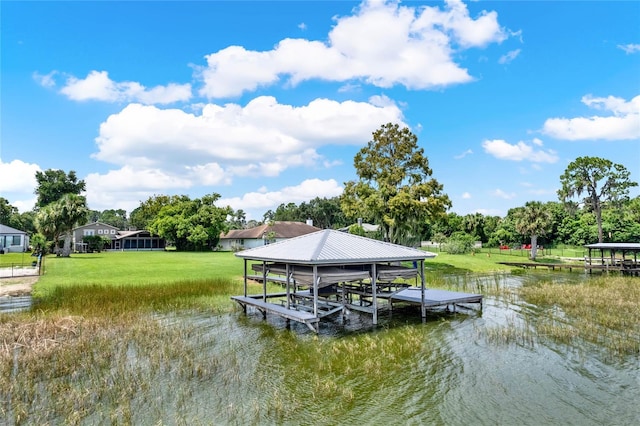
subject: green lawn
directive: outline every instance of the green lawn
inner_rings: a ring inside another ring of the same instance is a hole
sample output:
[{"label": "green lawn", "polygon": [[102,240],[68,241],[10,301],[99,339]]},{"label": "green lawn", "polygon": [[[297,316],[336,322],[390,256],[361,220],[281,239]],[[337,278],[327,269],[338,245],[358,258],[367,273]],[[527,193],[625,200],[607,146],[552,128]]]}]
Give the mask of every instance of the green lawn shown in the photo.
[{"label": "green lawn", "polygon": [[0,255],[0,267],[9,267],[13,265],[31,264],[32,261],[36,260],[36,257],[32,257],[30,252],[24,253],[15,253],[7,253]]},{"label": "green lawn", "polygon": [[425,260],[425,267],[430,271],[440,271],[446,273],[455,273],[476,272],[480,273],[502,271],[509,271],[515,268],[499,264],[496,262],[508,262],[523,261],[527,258],[516,258],[506,255],[482,253],[472,254],[459,254],[437,253],[437,257]]},{"label": "green lawn", "polygon": [[[46,260],[46,274],[43,281],[48,282],[49,276],[70,279],[86,283],[107,284],[115,283],[122,284],[129,282],[169,282],[179,280],[185,280],[215,278],[233,278],[242,276],[243,263],[241,259],[228,252],[195,252],[157,251],[123,252],[118,251],[86,254],[75,254],[68,258],[48,256]],[[64,284],[63,281],[55,284]]]}]

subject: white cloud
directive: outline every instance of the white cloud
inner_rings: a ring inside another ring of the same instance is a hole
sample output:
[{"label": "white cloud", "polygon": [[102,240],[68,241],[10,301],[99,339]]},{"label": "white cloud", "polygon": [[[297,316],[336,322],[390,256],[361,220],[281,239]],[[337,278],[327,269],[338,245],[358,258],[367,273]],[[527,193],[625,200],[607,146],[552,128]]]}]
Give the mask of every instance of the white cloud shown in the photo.
[{"label": "white cloud", "polygon": [[36,200],[34,193],[37,186],[35,175],[37,171],[42,171],[40,167],[36,164],[27,163],[17,159],[7,163],[3,162],[0,157],[0,195],[9,201],[10,204],[22,212],[32,210],[35,204]]},{"label": "white cloud", "polygon": [[106,71],[91,71],[84,80],[73,77],[69,77],[60,92],[75,101],[84,101],[93,100],[111,102],[139,102],[145,104],[168,104],[181,101],[188,101],[191,97],[191,84],[177,84],[171,83],[166,86],[157,86],[149,89],[137,82],[116,82],[110,79]]},{"label": "white cloud", "polygon": [[604,98],[598,98],[587,95],[582,98],[582,102],[590,108],[607,112],[607,116],[599,116],[568,118],[550,118],[545,121],[542,132],[557,139],[576,141],[577,140],[628,140],[640,138],[640,95],[628,102],[621,98],[611,96]]},{"label": "white cloud", "polygon": [[508,200],[512,199],[516,197],[516,193],[507,193],[504,191],[500,189],[495,189],[495,190],[491,192],[491,195],[495,197],[500,198],[507,200]]},{"label": "white cloud", "polygon": [[463,198],[461,199],[471,199],[472,197],[470,193],[468,192],[464,192],[461,197]]},{"label": "white cloud", "polygon": [[242,209],[250,215],[251,214],[253,219],[262,219],[256,215],[261,214],[270,209],[275,210],[280,204],[292,202],[298,204],[303,202],[307,202],[317,197],[324,198],[331,198],[342,194],[343,188],[333,179],[326,180],[314,179],[310,179],[304,181],[297,185],[286,187],[276,191],[269,191],[264,187],[255,192],[246,193],[241,197],[225,198],[221,198],[216,204],[220,206],[230,205],[234,210]]},{"label": "white cloud", "polygon": [[475,19],[471,18],[465,4],[458,0],[449,0],[444,7],[415,7],[401,6],[397,1],[365,1],[349,16],[337,18],[326,42],[301,39],[282,39],[271,51],[249,51],[240,46],[230,46],[206,56],[207,65],[199,70],[199,75],[205,83],[199,94],[211,98],[231,97],[285,80],[290,86],[309,79],[344,82],[351,80],[359,80],[385,89],[399,84],[411,89],[429,89],[470,82],[473,77],[452,58],[457,51],[498,43],[507,38],[507,32],[499,26],[496,12],[483,12]]},{"label": "white cloud", "polygon": [[7,192],[33,192],[37,185],[35,175],[37,171],[41,171],[40,167],[36,164],[26,163],[20,160],[14,160],[8,163],[3,162],[0,158],[0,194],[3,194]]},{"label": "white cloud", "polygon": [[[485,152],[499,159],[514,161],[521,161],[525,160],[536,163],[555,163],[558,159],[556,152],[552,150],[547,151],[534,149],[534,147],[521,141],[514,145],[510,144],[503,140],[485,140],[482,144]],[[537,138],[533,145],[541,146],[541,141]]]},{"label": "white cloud", "polygon": [[484,216],[505,216],[505,212],[498,209],[484,209],[480,208],[473,211],[473,213],[479,213],[483,215]]},{"label": "white cloud", "polygon": [[144,201],[155,194],[171,192],[178,190],[191,188],[192,183],[189,179],[157,169],[140,169],[127,165],[120,169],[110,171],[104,174],[92,173],[85,178],[87,198],[87,203],[91,209],[98,210],[121,208],[130,211],[139,206],[140,202]]},{"label": "white cloud", "polygon": [[40,74],[36,72],[35,71],[32,75],[34,80],[39,84],[44,87],[48,88],[52,88],[56,86],[55,77],[55,75],[59,73],[57,71],[53,71],[45,75]]},{"label": "white cloud", "polygon": [[516,50],[511,51],[504,55],[499,58],[498,62],[501,64],[506,64],[511,62],[516,58],[517,58],[521,51],[520,49],[516,49]]},{"label": "white cloud", "polygon": [[[177,165],[187,165],[193,167],[214,162],[226,169],[239,170],[238,174],[247,175],[246,170],[253,170],[255,175],[273,175],[289,167],[306,166],[321,159],[316,152],[317,148],[326,145],[361,145],[370,139],[371,130],[379,127],[380,123],[394,122],[402,123],[402,112],[386,98],[386,106],[376,106],[371,103],[347,101],[339,102],[319,98],[304,106],[296,107],[278,103],[274,97],[258,97],[243,107],[237,104],[216,105],[208,104],[202,110],[201,116],[174,109],[160,109],[156,107],[131,104],[101,124],[99,135],[96,139],[99,151],[93,156],[97,159],[119,165],[134,164],[138,166],[176,169]],[[379,97],[375,102],[382,102]]]},{"label": "white cloud", "polygon": [[473,151],[470,149],[465,150],[465,151],[458,155],[454,156],[455,159],[461,159],[469,155],[473,154]]},{"label": "white cloud", "polygon": [[628,54],[632,54],[640,52],[640,44],[627,44],[623,45],[618,45],[617,47],[624,51]]},{"label": "white cloud", "polygon": [[102,123],[96,141],[98,149],[93,158],[116,165],[117,169],[104,174],[91,174],[86,179],[88,192],[95,194],[88,201],[95,210],[98,206],[128,208],[157,193],[203,186],[231,185],[234,177],[274,177],[291,168],[302,167],[310,169],[328,167],[339,164],[338,159],[326,158],[318,153],[319,148],[329,145],[343,145],[362,146],[370,139],[372,129],[378,128],[381,123],[393,122],[403,125],[401,110],[386,97],[375,97],[369,102],[338,102],[319,98],[301,107],[279,104],[274,97],[261,97],[252,100],[247,105],[229,104],[224,105],[206,104],[198,115],[177,109],[131,104]]}]

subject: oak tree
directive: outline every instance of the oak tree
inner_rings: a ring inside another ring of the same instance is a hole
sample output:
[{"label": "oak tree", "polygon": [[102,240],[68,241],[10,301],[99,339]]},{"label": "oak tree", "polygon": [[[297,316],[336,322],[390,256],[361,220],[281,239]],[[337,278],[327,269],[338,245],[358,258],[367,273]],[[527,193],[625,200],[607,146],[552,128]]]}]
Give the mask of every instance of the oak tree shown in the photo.
[{"label": "oak tree", "polygon": [[70,172],[66,173],[62,170],[49,169],[43,172],[37,170],[36,175],[37,186],[34,193],[37,195],[36,208],[41,208],[51,203],[59,200],[66,194],[74,194],[79,195],[86,190],[86,186],[84,180],[78,180],[75,171],[71,170]]},{"label": "oak tree", "polygon": [[580,157],[570,163],[560,178],[562,188],[557,192],[561,201],[568,203],[584,194],[584,198],[578,202],[590,209],[595,215],[598,231],[598,241],[603,243],[602,211],[605,204],[616,205],[629,199],[629,188],[639,185],[629,179],[630,173],[623,165],[613,163],[609,160],[597,157],[586,157]]},{"label": "oak tree", "polygon": [[443,192],[443,186],[432,177],[432,171],[422,148],[418,147],[417,137],[406,127],[400,128],[398,124],[387,123],[374,132],[372,140],[355,155],[354,164],[359,180],[346,182],[340,205],[349,218],[370,217],[381,226],[386,240],[395,243],[406,243],[411,237],[416,238],[416,231],[422,222],[442,216],[451,205],[449,198]]}]

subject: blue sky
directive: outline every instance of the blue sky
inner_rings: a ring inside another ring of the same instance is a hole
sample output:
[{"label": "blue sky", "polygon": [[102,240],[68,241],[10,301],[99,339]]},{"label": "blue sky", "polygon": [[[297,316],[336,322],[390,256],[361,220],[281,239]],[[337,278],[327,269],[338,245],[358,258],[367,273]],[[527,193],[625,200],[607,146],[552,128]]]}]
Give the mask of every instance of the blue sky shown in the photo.
[{"label": "blue sky", "polygon": [[86,181],[88,206],[95,210],[122,208],[129,212],[153,194],[186,194],[194,198],[213,192],[221,194],[221,204],[244,210],[254,220],[280,204],[340,195],[345,181],[356,179],[353,158],[383,123],[398,122],[415,132],[437,179],[453,202],[453,212],[500,215],[531,200],[556,201],[559,178],[570,162],[581,156],[599,156],[624,165],[640,183],[640,2],[506,2],[339,1],[55,2],[1,1],[0,195],[24,212],[34,206],[35,171],[50,169],[74,170]]}]

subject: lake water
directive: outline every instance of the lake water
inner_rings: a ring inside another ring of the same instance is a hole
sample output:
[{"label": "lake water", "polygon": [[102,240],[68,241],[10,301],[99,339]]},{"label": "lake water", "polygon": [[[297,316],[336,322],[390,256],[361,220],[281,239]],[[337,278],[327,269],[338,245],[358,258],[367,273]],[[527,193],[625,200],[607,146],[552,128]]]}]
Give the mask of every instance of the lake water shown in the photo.
[{"label": "lake water", "polygon": [[32,299],[30,295],[25,295],[23,296],[0,296],[0,313],[8,313],[26,310],[30,308],[32,303]]},{"label": "lake water", "polygon": [[[287,330],[285,321],[271,315],[265,322],[259,313],[245,315],[241,313],[217,317],[191,316],[172,319],[192,323],[199,336],[202,354],[230,351],[229,370],[237,371],[232,379],[205,381],[190,393],[189,403],[184,408],[184,418],[207,419],[216,424],[314,424],[517,425],[640,425],[640,368],[638,356],[614,359],[601,348],[579,341],[566,345],[549,343],[542,339],[529,343],[489,343],[483,331],[488,327],[519,321],[523,315],[537,313],[537,308],[509,297],[486,297],[482,312],[471,311],[467,314],[433,314],[423,323],[417,309],[394,311],[393,317],[382,315],[381,324],[374,330],[368,316],[355,315],[348,324],[322,323],[319,336],[315,336],[304,325],[294,324]],[[542,278],[571,282],[586,279],[583,274],[527,273],[518,275],[448,277],[458,288],[478,285],[516,287]]]},{"label": "lake water", "polygon": [[[545,315],[543,310],[525,303],[504,290],[517,287],[543,279],[571,283],[589,278],[582,274],[528,272],[516,275],[452,275],[444,278],[454,290],[471,292],[479,287],[496,296],[485,296],[483,309],[456,313],[436,312],[422,322],[418,308],[396,309],[392,316],[381,314],[377,328],[372,326],[370,316],[353,314],[348,322],[322,322],[319,335],[312,333],[304,325],[293,323],[288,329],[284,320],[272,315],[265,321],[260,313],[250,311],[247,316],[238,308],[230,314],[212,316],[204,313],[161,315],[156,319],[168,327],[182,327],[186,330],[181,345],[188,346],[192,355],[193,374],[186,376],[169,367],[161,371],[146,371],[140,376],[143,384],[131,402],[131,423],[144,425],[165,424],[412,425],[640,425],[640,365],[638,356],[615,357],[601,347],[577,339],[566,345],[536,336],[530,340],[502,343],[488,339],[486,330],[510,324],[521,324],[525,316]],[[108,424],[115,416],[98,408],[85,418],[86,424]],[[127,354],[133,364],[142,362],[131,348]]]}]

